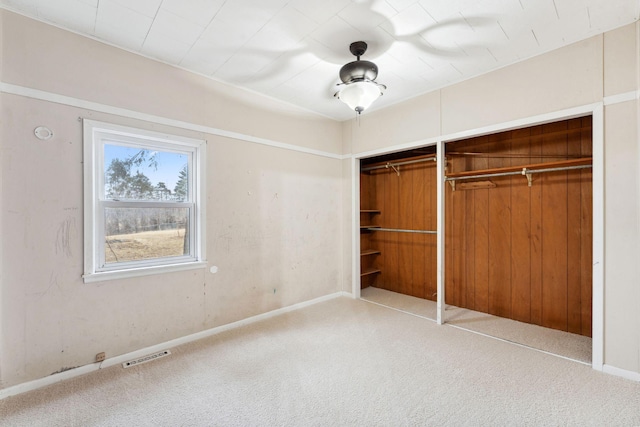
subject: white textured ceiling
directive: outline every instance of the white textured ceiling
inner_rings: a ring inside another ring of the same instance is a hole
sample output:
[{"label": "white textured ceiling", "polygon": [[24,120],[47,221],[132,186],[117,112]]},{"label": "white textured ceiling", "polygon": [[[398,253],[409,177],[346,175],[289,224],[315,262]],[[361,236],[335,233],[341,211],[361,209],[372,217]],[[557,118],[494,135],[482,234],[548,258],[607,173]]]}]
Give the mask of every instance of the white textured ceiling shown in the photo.
[{"label": "white textured ceiling", "polygon": [[639,13],[639,0],[112,0],[0,0],[3,7],[98,39],[134,52],[279,99],[338,120],[353,118],[355,114],[334,97],[340,66],[355,59],[348,50],[350,42],[362,40],[370,45],[363,58],[377,63],[380,71],[377,81],[389,87],[385,95],[375,102],[372,110],[389,105],[636,21]]}]

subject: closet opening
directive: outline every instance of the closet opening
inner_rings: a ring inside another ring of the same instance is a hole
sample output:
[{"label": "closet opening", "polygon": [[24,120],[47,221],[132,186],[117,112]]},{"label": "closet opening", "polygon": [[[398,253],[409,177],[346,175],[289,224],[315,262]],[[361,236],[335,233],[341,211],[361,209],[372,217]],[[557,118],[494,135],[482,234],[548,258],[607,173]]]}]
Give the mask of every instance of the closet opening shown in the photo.
[{"label": "closet opening", "polygon": [[[591,364],[593,208],[592,172],[592,119],[591,115],[582,117],[454,141],[445,142],[444,239],[444,289],[447,324],[521,344]],[[435,160],[435,145],[361,160],[360,197],[361,298],[406,311],[436,320],[437,276],[437,188],[439,184]]]}]

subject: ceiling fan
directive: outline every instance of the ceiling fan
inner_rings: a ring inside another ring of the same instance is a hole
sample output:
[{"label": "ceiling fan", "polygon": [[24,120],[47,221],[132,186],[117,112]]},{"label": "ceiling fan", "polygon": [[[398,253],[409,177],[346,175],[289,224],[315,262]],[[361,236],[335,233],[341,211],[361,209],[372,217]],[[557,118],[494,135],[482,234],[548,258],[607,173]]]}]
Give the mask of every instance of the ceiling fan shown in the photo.
[{"label": "ceiling fan", "polygon": [[352,42],[349,49],[351,53],[356,56],[357,60],[346,64],[340,69],[339,75],[342,82],[338,85],[341,87],[334,95],[359,115],[366,109],[379,97],[384,93],[386,86],[375,81],[378,75],[378,68],[376,64],[370,61],[360,59],[367,49],[367,43],[363,41]]}]

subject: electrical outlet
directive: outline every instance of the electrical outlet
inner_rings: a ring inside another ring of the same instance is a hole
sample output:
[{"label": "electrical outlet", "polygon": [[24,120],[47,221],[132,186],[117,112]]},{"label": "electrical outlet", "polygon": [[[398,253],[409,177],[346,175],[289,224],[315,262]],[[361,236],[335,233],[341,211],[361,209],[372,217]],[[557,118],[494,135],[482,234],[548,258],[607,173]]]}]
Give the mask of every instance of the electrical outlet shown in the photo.
[{"label": "electrical outlet", "polygon": [[105,352],[101,352],[97,354],[96,353],[95,360],[97,362],[101,362],[105,360],[106,359],[106,355]]}]

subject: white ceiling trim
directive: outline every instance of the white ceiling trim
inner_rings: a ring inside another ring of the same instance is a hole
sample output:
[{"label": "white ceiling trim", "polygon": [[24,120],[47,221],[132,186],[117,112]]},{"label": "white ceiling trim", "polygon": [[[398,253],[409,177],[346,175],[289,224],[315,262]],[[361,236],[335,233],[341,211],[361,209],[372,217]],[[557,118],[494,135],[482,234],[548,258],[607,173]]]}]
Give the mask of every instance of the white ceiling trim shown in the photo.
[{"label": "white ceiling trim", "polygon": [[255,143],[272,147],[339,160],[342,160],[350,156],[323,151],[282,142],[221,129],[173,119],[90,101],[8,83],[0,82],[0,92],[54,103],[124,117],[194,131],[247,142]]}]

